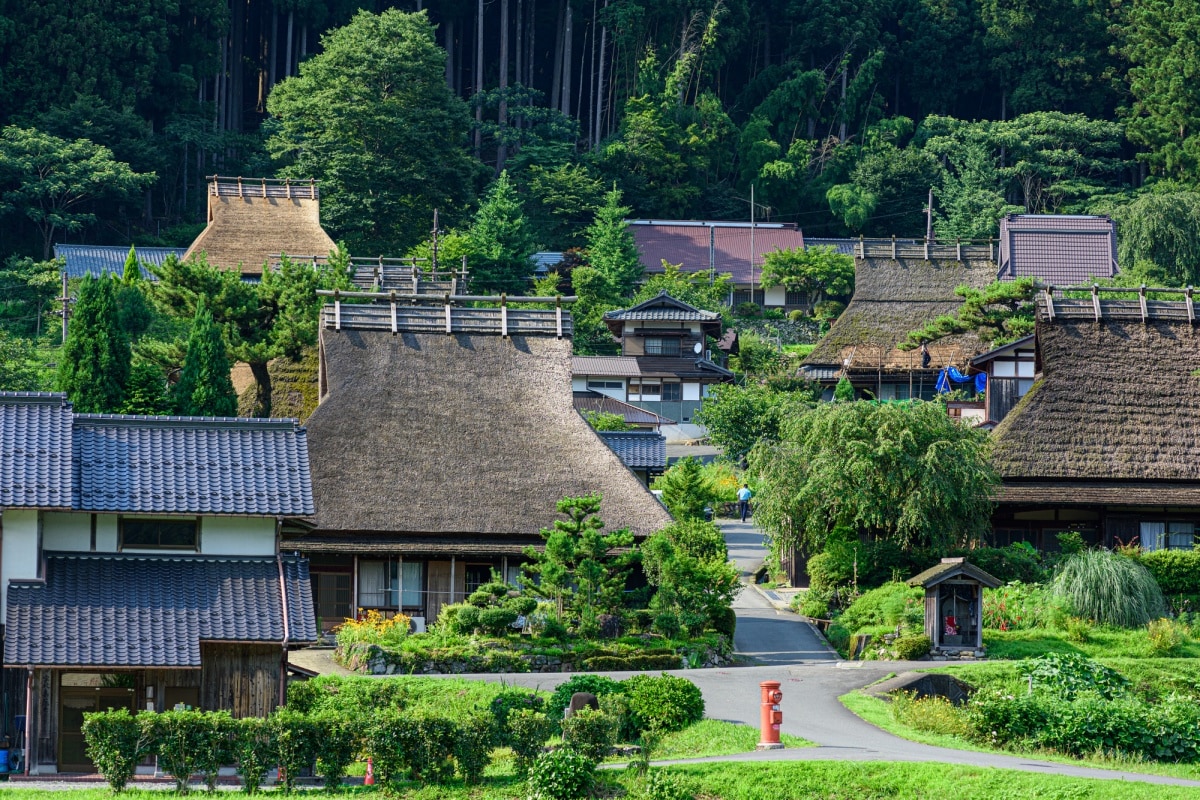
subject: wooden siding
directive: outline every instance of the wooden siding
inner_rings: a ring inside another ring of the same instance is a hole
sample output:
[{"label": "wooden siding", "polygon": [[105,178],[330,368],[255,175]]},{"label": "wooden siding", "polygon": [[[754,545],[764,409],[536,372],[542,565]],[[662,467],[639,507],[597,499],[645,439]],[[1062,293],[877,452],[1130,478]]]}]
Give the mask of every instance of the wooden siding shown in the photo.
[{"label": "wooden siding", "polygon": [[987,419],[999,422],[1008,414],[1020,399],[1019,390],[1019,380],[1015,378],[1000,378],[990,377],[987,395],[988,402]]},{"label": "wooden siding", "polygon": [[207,710],[228,710],[236,718],[251,717],[265,717],[279,705],[279,696],[282,650],[279,645],[241,645],[201,643],[202,664],[200,686],[201,706]]}]

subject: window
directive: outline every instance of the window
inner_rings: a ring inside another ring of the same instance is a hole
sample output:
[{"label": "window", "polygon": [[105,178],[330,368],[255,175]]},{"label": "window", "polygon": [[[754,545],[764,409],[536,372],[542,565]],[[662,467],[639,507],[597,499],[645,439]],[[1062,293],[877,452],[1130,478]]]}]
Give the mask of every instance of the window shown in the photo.
[{"label": "window", "polygon": [[358,606],[368,608],[420,608],[423,603],[423,564],[419,561],[406,561],[402,563],[390,559],[377,561],[361,560],[359,566],[359,589]]},{"label": "window", "polygon": [[492,566],[488,564],[468,564],[465,568],[465,590],[468,595],[478,589],[483,585],[491,581]]},{"label": "window", "polygon": [[680,402],[682,399],[682,393],[681,384],[677,382],[667,382],[662,385],[662,393],[661,397],[663,402]]},{"label": "window", "polygon": [[650,381],[644,380],[642,381],[631,381],[629,391],[629,400],[634,401],[647,401],[658,402],[661,398],[661,384],[658,380]]},{"label": "window", "polygon": [[1195,535],[1195,527],[1193,522],[1141,522],[1140,527],[1140,542],[1144,551],[1167,549],[1188,550],[1193,548]]},{"label": "window", "polygon": [[120,549],[170,549],[195,551],[199,549],[199,521],[195,519],[168,519],[122,518],[120,522]]},{"label": "window", "polygon": [[680,340],[676,338],[664,338],[652,337],[645,339],[645,353],[649,356],[679,356],[681,351],[680,346]]},{"label": "window", "polygon": [[802,291],[789,291],[791,290],[785,292],[785,305],[790,306],[799,306],[807,304],[807,294]]},{"label": "window", "polygon": [[619,390],[625,387],[622,380],[603,380],[589,379],[586,384],[588,389],[593,390]]}]

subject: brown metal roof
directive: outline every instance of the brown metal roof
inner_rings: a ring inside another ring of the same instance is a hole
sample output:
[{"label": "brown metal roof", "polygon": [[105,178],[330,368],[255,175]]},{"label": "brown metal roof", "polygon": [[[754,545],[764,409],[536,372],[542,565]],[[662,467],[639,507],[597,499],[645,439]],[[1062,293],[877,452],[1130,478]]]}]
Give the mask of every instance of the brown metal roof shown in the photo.
[{"label": "brown metal roof", "polygon": [[581,412],[588,411],[622,415],[626,424],[635,425],[650,425],[654,426],[675,424],[675,421],[625,402],[621,401],[598,392],[588,390],[574,392],[573,400],[575,408]]},{"label": "brown metal roof", "polygon": [[619,356],[573,356],[571,360],[572,374],[582,376],[597,376],[636,377],[640,375],[637,359],[633,357]]},{"label": "brown metal roof", "polygon": [[[685,273],[706,272],[713,268],[717,274],[730,273],[736,285],[749,285],[751,281],[751,227],[749,222],[716,222],[646,221],[630,221],[629,229],[641,254],[643,266],[648,273],[663,272],[662,261],[681,265]],[[801,231],[793,224],[756,224],[753,233],[755,258],[753,283],[761,281],[761,270],[765,255],[778,249],[804,249],[804,240]],[[712,246],[712,261],[710,265],[710,239]]]}]

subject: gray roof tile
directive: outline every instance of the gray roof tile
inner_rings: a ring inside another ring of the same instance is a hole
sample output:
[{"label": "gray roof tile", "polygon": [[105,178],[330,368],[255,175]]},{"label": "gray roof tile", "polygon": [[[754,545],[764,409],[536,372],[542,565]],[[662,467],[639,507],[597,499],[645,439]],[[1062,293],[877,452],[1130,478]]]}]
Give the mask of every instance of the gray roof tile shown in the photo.
[{"label": "gray roof tile", "polygon": [[[70,278],[81,278],[88,273],[97,277],[106,274],[122,274],[130,246],[107,246],[55,244],[54,251],[56,258],[64,258],[64,270]],[[160,266],[170,254],[182,258],[187,248],[147,247],[135,247],[135,252],[139,261]],[[155,280],[154,276],[142,265],[141,271],[144,278]]]},{"label": "gray roof tile", "polygon": [[666,441],[664,436],[654,431],[598,431],[599,435],[617,454],[627,466],[633,469],[666,469]]},{"label": "gray roof tile", "polygon": [[97,415],[75,415],[73,457],[76,480],[74,506],[80,510],[155,513],[195,513],[249,515],[310,515],[314,512],[309,471],[306,431],[293,420],[253,420],[224,418],[148,417]]},{"label": "gray roof tile", "polygon": [[1112,278],[1117,272],[1117,252],[1115,224],[1110,218],[1103,216],[1009,214],[1000,222],[999,279],[1005,281],[1029,275],[1052,285],[1068,285],[1088,283],[1095,279]]},{"label": "gray roof tile", "polygon": [[[285,635],[278,561],[273,557],[237,557],[46,553],[45,581],[14,581],[8,586],[7,632],[4,644],[4,664],[17,666],[199,667],[201,641],[282,642]],[[315,642],[316,630],[307,560],[293,556],[281,557],[287,597],[287,632],[289,643]]]},{"label": "gray roof tile", "polygon": [[72,494],[71,457],[72,411],[64,396],[59,394],[0,393],[0,507],[57,508],[71,508]]}]

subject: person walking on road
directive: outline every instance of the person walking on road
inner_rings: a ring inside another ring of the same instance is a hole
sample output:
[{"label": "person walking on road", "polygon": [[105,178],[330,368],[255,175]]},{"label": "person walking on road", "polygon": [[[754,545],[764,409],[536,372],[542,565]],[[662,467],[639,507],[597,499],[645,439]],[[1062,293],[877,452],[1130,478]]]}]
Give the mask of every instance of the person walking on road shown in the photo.
[{"label": "person walking on road", "polygon": [[738,509],[741,521],[745,522],[750,512],[750,500],[753,494],[749,488],[747,483],[737,491]]}]

